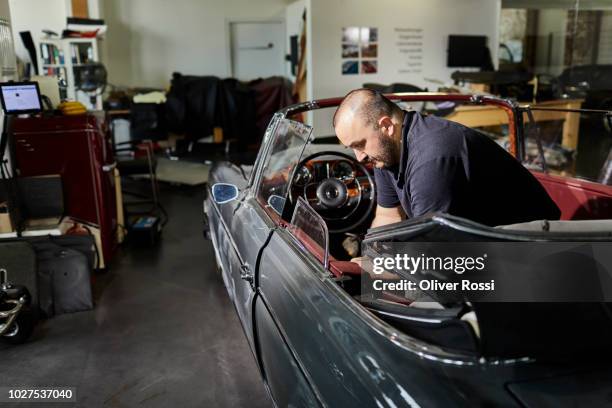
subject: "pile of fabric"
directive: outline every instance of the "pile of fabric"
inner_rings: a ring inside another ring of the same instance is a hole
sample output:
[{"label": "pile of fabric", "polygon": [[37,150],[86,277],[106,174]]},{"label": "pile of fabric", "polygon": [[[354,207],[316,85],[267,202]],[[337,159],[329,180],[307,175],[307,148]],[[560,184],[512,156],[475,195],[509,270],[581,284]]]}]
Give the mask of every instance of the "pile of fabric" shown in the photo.
[{"label": "pile of fabric", "polygon": [[278,76],[244,83],[232,78],[224,79],[212,76],[189,76],[174,72],[165,107],[168,131],[178,134],[184,134],[188,139],[197,140],[212,135],[214,128],[222,128],[224,139],[233,139],[240,150],[258,146],[261,141],[266,127],[274,112],[294,102],[291,94],[292,84],[284,78]]}]

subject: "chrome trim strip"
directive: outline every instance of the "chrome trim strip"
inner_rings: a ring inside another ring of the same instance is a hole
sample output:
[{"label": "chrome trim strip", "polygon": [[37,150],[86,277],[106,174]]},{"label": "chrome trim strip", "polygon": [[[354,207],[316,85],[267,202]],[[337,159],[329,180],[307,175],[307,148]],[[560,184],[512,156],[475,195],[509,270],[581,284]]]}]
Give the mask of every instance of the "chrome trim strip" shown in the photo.
[{"label": "chrome trim strip", "polygon": [[426,323],[442,323],[443,321],[444,320],[437,319],[433,319],[413,317],[389,312],[382,311],[371,307],[366,307],[366,308],[374,313],[381,314],[386,316],[395,317],[403,320],[407,320]]}]

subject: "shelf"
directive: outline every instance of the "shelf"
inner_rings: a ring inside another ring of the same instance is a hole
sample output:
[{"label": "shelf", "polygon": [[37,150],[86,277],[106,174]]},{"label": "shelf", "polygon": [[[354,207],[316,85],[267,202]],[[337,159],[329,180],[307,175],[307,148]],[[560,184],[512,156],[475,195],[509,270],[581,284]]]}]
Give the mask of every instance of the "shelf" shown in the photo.
[{"label": "shelf", "polygon": [[[75,82],[77,71],[87,64],[83,61],[87,60],[93,62],[99,60],[97,38],[75,38],[53,39],[43,38],[36,42],[36,46],[40,53],[40,57],[38,61],[39,72],[43,75],[54,75],[60,77],[65,80],[66,88],[66,95],[69,99],[78,100],[85,104],[90,109],[102,109],[102,99],[99,95],[95,97],[95,102],[91,102],[89,96],[82,96],[77,90],[75,86]],[[44,58],[45,56],[51,59]]]}]

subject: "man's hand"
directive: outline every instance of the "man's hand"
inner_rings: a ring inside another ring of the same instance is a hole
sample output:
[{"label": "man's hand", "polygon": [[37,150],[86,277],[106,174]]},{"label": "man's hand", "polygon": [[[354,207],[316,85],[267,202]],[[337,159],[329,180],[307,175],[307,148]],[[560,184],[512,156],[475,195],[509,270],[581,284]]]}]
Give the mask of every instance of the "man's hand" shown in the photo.
[{"label": "man's hand", "polygon": [[349,256],[354,257],[358,256],[360,252],[361,241],[357,235],[353,234],[348,234],[348,236],[342,241],[342,245],[345,250]]},{"label": "man's hand", "polygon": [[405,214],[403,210],[400,206],[389,208],[382,207],[377,205],[374,219],[372,223],[371,228],[373,228],[399,222],[406,218]]}]

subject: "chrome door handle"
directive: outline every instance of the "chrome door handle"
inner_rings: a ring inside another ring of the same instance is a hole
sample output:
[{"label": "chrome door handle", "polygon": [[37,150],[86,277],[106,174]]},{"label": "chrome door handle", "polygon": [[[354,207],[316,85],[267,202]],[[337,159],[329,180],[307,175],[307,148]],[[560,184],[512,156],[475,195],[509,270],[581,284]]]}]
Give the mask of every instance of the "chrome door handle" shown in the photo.
[{"label": "chrome door handle", "polygon": [[240,268],[241,269],[240,274],[241,279],[242,279],[250,283],[253,283],[253,274],[248,264],[242,264]]}]

